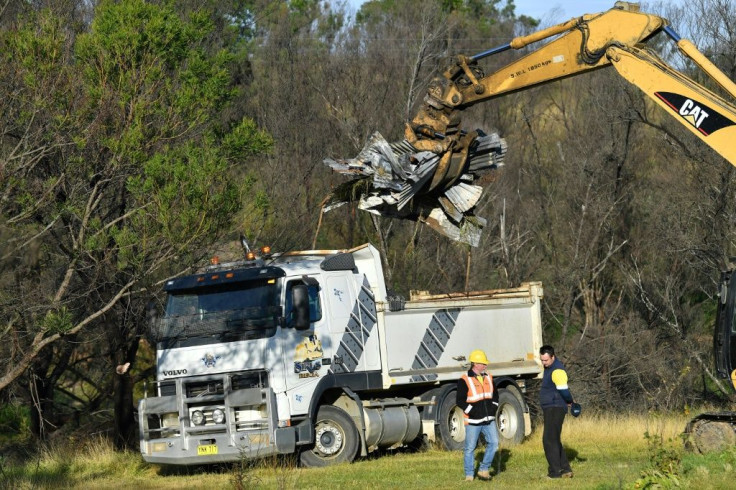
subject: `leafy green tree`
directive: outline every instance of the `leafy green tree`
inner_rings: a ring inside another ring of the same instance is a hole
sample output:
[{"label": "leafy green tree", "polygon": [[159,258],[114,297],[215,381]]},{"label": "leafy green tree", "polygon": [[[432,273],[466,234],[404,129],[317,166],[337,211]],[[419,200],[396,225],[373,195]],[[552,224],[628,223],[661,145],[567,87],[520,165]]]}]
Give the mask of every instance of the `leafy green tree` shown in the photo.
[{"label": "leafy green tree", "polygon": [[[248,118],[222,118],[235,94],[231,73],[233,52],[212,47],[213,26],[207,12],[194,11],[182,19],[172,7],[135,0],[101,1],[88,31],[76,36],[49,12],[36,13],[1,33],[7,82],[0,87],[3,118],[0,129],[0,184],[1,233],[11,237],[2,249],[2,270],[15,272],[0,283],[3,325],[0,370],[0,391],[23,379],[21,386],[44,384],[43,391],[32,387],[40,426],[54,397],[53,390],[62,374],[50,372],[63,360],[88,368],[92,365],[104,372],[93,391],[100,393],[112,382],[130,398],[131,383],[120,385],[113,376],[115,366],[134,361],[144,325],[143,305],[149,298],[148,287],[196,262],[211,244],[230,231],[233,217],[249,198],[246,185],[253,181],[238,170],[247,159],[271,150],[272,139]],[[129,431],[132,421],[132,399],[120,416],[119,432]],[[68,398],[81,397],[71,389]]]}]

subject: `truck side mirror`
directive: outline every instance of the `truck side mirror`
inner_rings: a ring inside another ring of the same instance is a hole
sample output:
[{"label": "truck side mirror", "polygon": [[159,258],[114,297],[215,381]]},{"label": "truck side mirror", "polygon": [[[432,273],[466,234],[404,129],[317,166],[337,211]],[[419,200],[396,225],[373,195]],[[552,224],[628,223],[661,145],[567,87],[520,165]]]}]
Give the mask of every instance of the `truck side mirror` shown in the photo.
[{"label": "truck side mirror", "polygon": [[301,284],[293,286],[292,291],[293,322],[292,323],[295,329],[300,330],[307,330],[310,326],[310,316],[309,299],[308,286]]}]

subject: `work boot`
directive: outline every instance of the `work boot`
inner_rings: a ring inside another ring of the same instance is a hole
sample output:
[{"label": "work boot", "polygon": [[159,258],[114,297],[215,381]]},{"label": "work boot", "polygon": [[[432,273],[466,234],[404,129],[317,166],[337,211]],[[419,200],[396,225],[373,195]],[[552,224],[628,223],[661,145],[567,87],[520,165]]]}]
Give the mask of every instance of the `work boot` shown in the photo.
[{"label": "work boot", "polygon": [[473,481],[474,479],[475,478],[471,475],[469,475],[465,477],[465,481]]},{"label": "work boot", "polygon": [[568,472],[564,472],[559,475],[563,478],[573,478],[573,472],[571,471],[566,471]]},{"label": "work boot", "polygon": [[478,478],[482,480],[490,480],[491,478],[491,476],[488,470],[479,470],[477,474]]}]

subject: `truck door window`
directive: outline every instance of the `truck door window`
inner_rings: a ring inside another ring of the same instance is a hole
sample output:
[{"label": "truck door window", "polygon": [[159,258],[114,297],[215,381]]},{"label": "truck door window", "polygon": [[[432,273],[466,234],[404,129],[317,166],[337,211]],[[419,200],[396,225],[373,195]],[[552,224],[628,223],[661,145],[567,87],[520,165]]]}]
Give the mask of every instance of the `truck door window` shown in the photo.
[{"label": "truck door window", "polygon": [[[322,316],[322,309],[319,296],[320,286],[315,284],[316,285],[308,285],[310,320],[311,323],[321,320]],[[289,281],[286,288],[285,308],[286,326],[290,329],[292,326],[292,316],[293,312],[292,305],[292,287],[296,284],[303,284],[302,280],[296,280],[292,281]]]}]

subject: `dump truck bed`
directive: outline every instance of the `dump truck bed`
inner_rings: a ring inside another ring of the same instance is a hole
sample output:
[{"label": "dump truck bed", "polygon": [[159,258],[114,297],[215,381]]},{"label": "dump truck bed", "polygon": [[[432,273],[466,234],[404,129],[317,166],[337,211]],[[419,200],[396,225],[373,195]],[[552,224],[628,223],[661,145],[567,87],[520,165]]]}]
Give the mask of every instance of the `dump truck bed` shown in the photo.
[{"label": "dump truck bed", "polygon": [[543,293],[541,283],[531,281],[518,288],[477,292],[434,295],[414,294],[410,300],[397,307],[398,311],[384,311],[383,359],[385,384],[394,385],[441,381],[457,378],[469,368],[468,355],[474,349],[484,349],[490,361],[489,370],[495,377],[504,375],[531,378],[541,376],[543,368],[535,356],[542,344],[542,333],[540,304]]}]

